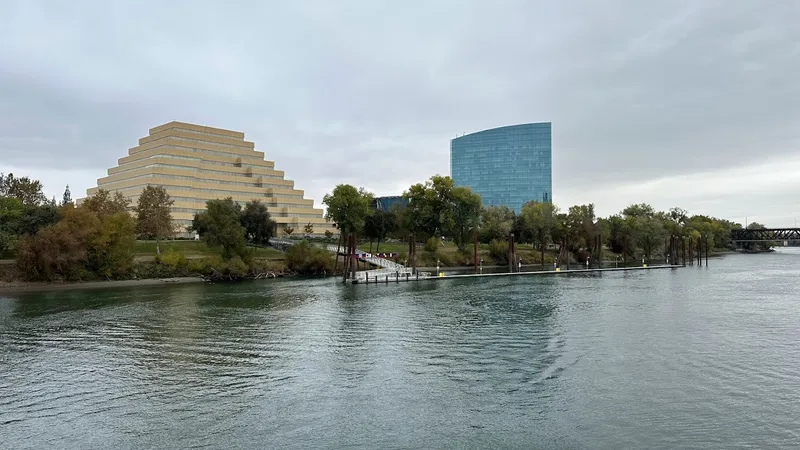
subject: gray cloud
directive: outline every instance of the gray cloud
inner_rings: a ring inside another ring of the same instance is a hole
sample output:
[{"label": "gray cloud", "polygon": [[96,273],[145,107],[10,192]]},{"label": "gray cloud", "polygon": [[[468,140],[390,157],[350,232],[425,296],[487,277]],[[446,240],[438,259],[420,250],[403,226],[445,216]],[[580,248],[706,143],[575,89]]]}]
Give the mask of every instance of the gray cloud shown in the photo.
[{"label": "gray cloud", "polygon": [[410,2],[367,1],[241,2],[44,2],[21,0],[3,2],[0,25],[5,37],[0,56],[0,161],[10,166],[97,170],[98,177],[154,126],[175,119],[240,130],[317,201],[338,182],[351,182],[387,195],[449,168],[449,140],[459,134],[511,123],[553,121],[555,187],[578,189],[749,164],[794,153],[798,137],[792,126],[800,119],[800,84],[794,80],[800,64],[800,6],[796,2],[706,1],[649,2],[617,1],[532,2],[523,0]]}]

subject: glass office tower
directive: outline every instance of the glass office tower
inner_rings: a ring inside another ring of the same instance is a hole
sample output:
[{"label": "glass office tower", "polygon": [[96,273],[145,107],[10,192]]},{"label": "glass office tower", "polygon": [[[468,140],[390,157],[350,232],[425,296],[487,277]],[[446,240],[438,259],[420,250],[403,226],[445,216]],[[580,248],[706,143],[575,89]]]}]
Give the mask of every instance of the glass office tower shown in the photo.
[{"label": "glass office tower", "polygon": [[523,204],[529,201],[552,202],[552,175],[551,122],[523,124],[496,128],[465,135],[451,140],[451,151],[450,172],[456,186],[466,186],[481,196],[484,206],[507,206],[519,214]]}]

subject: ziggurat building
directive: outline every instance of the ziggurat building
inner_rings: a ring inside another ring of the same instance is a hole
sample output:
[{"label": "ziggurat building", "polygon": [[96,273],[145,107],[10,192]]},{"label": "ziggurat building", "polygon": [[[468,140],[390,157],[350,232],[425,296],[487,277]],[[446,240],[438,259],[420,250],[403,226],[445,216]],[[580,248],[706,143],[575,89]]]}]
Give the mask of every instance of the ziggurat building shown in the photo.
[{"label": "ziggurat building", "polygon": [[295,189],[293,181],[285,179],[283,171],[276,170],[274,162],[265,160],[265,153],[255,150],[255,143],[244,140],[244,133],[173,121],[150,129],[147,137],[139,139],[138,146],[129,149],[128,156],[118,159],[118,166],[108,170],[108,176],[98,179],[97,187],[86,190],[89,197],[99,189],[122,193],[135,205],[142,190],[149,185],[164,187],[173,200],[172,215],[178,233],[185,236],[195,214],[205,210],[207,200],[231,198],[242,205],[251,200],[259,200],[266,206],[277,226],[277,235],[285,234],[285,227],[292,227],[295,234],[303,234],[306,224],[312,224],[314,234],[321,234],[328,230],[335,232],[333,225],[324,219],[322,210],[314,208],[313,200],[304,198],[304,191]]}]

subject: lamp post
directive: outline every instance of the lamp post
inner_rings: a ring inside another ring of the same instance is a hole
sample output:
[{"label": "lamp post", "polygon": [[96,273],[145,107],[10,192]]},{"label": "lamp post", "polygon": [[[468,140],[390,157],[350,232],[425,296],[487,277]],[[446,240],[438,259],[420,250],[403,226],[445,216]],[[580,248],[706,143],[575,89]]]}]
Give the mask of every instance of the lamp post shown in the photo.
[{"label": "lamp post", "polygon": [[482,270],[483,262],[483,258],[481,258],[480,261],[480,272],[482,275],[483,268]]},{"label": "lamp post", "polygon": [[437,259],[437,263],[436,270],[437,276],[438,276],[440,268],[440,260]]}]

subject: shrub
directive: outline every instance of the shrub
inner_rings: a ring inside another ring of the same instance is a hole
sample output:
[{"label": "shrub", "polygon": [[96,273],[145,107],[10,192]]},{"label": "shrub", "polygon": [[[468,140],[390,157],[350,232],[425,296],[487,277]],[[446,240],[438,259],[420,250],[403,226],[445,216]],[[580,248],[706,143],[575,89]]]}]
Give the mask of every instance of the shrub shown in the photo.
[{"label": "shrub", "polygon": [[286,264],[288,269],[299,274],[318,274],[332,271],[334,265],[333,256],[326,250],[312,245],[305,240],[288,248],[286,254]]},{"label": "shrub", "polygon": [[508,264],[508,253],[509,249],[508,242],[496,239],[491,239],[489,246],[489,256],[493,259],[495,263],[500,264]]},{"label": "shrub", "polygon": [[435,255],[438,253],[440,245],[440,240],[435,237],[431,237],[425,242],[424,246],[424,250],[430,254]]},{"label": "shrub", "polygon": [[162,254],[155,257],[155,261],[157,264],[161,264],[174,269],[179,268],[183,268],[187,267],[187,262],[184,254],[175,250],[171,248]]},{"label": "shrub", "polygon": [[233,281],[244,277],[248,275],[249,269],[246,263],[238,256],[236,256],[224,262],[216,270],[218,275],[222,277],[222,279],[227,279]]},{"label": "shrub", "polygon": [[212,256],[199,259],[190,259],[187,264],[188,273],[197,274],[205,276],[209,276],[216,269],[222,266],[223,262],[222,258],[219,256]]},{"label": "shrub", "polygon": [[281,273],[285,271],[286,267],[285,263],[282,261],[278,261],[262,259],[256,259],[251,262],[250,267],[250,275],[254,276],[258,276],[259,274],[272,273]]}]

